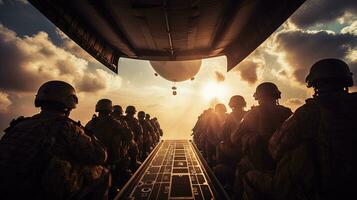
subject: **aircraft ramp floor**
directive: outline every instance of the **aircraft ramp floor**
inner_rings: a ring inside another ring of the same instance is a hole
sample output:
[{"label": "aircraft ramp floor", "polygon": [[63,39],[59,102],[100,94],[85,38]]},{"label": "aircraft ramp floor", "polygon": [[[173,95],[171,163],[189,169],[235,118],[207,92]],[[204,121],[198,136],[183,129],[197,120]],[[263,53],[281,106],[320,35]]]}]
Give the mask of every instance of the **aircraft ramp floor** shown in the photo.
[{"label": "aircraft ramp floor", "polygon": [[164,140],[159,143],[142,165],[119,193],[115,199],[161,199],[190,199],[195,200],[220,199],[228,199],[226,194],[199,152],[195,145],[190,140]]}]

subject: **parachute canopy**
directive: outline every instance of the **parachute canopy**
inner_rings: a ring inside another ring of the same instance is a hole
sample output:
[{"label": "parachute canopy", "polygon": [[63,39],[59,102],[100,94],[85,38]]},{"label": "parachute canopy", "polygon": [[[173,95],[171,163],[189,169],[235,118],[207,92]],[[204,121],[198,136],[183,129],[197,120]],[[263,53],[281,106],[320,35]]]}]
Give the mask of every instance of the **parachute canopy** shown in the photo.
[{"label": "parachute canopy", "polygon": [[150,63],[155,71],[159,75],[167,80],[174,82],[179,82],[191,79],[199,72],[202,61],[200,60],[192,60],[188,61],[150,61]]}]

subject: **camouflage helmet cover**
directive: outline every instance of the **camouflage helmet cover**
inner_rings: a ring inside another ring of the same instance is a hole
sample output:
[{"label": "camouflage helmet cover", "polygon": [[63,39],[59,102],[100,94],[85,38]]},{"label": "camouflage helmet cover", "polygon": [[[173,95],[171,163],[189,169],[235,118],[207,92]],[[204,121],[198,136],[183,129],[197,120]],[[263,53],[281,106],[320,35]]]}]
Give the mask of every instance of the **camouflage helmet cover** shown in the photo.
[{"label": "camouflage helmet cover", "polygon": [[278,88],[274,83],[268,82],[264,82],[257,86],[256,90],[253,96],[256,100],[263,99],[268,97],[269,98],[280,99],[281,97],[281,93]]},{"label": "camouflage helmet cover", "polygon": [[138,114],[138,118],[145,118],[145,112],[143,111],[139,111]]},{"label": "camouflage helmet cover", "polygon": [[216,105],[215,108],[215,112],[220,113],[222,112],[225,113],[227,112],[226,106],[223,104],[220,103]]},{"label": "camouflage helmet cover", "polygon": [[53,80],[55,81],[49,81],[40,86],[40,87],[37,92],[35,99],[35,107],[39,107],[43,106],[45,102],[55,102],[63,105],[65,108],[70,109],[74,109],[78,103],[78,98],[76,94],[76,92],[73,86],[63,81]]},{"label": "camouflage helmet cover", "polygon": [[121,106],[119,105],[114,105],[113,108],[113,112],[122,113],[123,113],[123,110]]},{"label": "camouflage helmet cover", "polygon": [[96,112],[105,111],[113,112],[112,111],[113,107],[112,106],[112,101],[108,99],[100,99],[97,103],[95,109]]},{"label": "camouflage helmet cover", "polygon": [[318,83],[322,80],[332,80],[341,81],[342,83],[345,87],[349,87],[353,86],[353,80],[352,75],[353,75],[350,70],[348,65],[343,61],[339,59],[329,58],[325,59],[323,59],[318,61],[312,65],[310,71],[305,80],[307,84],[307,87],[316,87]]},{"label": "camouflage helmet cover", "polygon": [[136,108],[134,106],[130,105],[126,107],[125,113],[130,114],[128,113],[135,114],[136,112]]},{"label": "camouflage helmet cover", "polygon": [[242,108],[246,106],[246,102],[244,98],[245,97],[243,97],[239,95],[235,95],[231,97],[229,102],[229,106],[232,108],[240,107]]}]

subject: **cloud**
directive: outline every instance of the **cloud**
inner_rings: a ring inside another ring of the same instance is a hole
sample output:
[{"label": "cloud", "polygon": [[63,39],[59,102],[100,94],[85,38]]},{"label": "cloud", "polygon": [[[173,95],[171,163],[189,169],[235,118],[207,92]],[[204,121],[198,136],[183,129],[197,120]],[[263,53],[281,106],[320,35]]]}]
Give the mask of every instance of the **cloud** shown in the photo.
[{"label": "cloud", "polygon": [[337,0],[339,1],[333,0],[311,0],[307,1],[291,16],[290,21],[296,25],[301,28],[305,28],[313,25],[331,22],[336,20],[341,17],[349,13],[357,13],[357,5],[356,0]]},{"label": "cloud", "polygon": [[69,51],[54,45],[45,32],[40,32],[32,36],[18,37],[16,33],[0,24],[0,58],[1,62],[0,73],[0,90],[6,91],[27,92],[35,91],[43,82],[50,80],[57,79],[66,81],[74,85],[79,92],[97,92],[101,90],[108,89],[111,84],[113,84],[109,82],[115,79],[116,84],[120,84],[120,77],[108,73],[100,69],[91,71],[91,67],[87,61],[74,55]]},{"label": "cloud", "polygon": [[238,66],[239,72],[242,79],[242,80],[246,81],[250,84],[254,84],[258,79],[257,74],[257,70],[259,66],[260,68],[259,63],[257,63],[249,60],[241,62]]},{"label": "cloud", "polygon": [[224,74],[220,73],[222,72],[216,71],[215,72],[216,81],[218,82],[222,82],[225,81],[225,77]]},{"label": "cloud", "polygon": [[289,99],[285,102],[288,104],[297,105],[301,105],[305,102],[303,100],[296,98],[290,98],[292,99]]},{"label": "cloud", "polygon": [[341,31],[341,33],[348,34],[352,34],[357,35],[357,20],[355,21],[348,26],[344,27]]},{"label": "cloud", "polygon": [[315,62],[320,59],[329,57],[345,59],[356,46],[357,44],[357,36],[349,33],[336,33],[329,31],[312,31],[294,30],[289,31],[282,31],[276,35],[276,51],[282,54],[286,64],[290,65],[293,74],[293,76],[298,82],[303,83],[307,73],[311,65]]},{"label": "cloud", "polygon": [[297,98],[291,98],[289,99],[284,102],[284,106],[286,106],[292,109],[292,110],[296,110],[299,107],[303,105],[305,101],[301,99]]},{"label": "cloud", "polygon": [[12,103],[10,99],[9,100],[9,95],[5,93],[1,92],[0,93],[0,113],[4,113],[7,112],[8,108],[11,104]]}]

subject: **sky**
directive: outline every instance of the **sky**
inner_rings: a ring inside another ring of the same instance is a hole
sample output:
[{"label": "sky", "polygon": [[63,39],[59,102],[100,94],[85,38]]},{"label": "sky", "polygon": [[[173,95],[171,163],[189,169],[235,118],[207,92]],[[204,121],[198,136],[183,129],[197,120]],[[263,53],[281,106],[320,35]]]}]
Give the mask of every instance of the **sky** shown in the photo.
[{"label": "sky", "polygon": [[[306,99],[311,97],[313,91],[306,88],[304,81],[311,65],[319,59],[329,57],[341,58],[349,64],[352,71],[357,74],[357,2],[353,0],[335,0],[308,0],[278,29],[248,57],[231,71],[226,73],[226,57],[204,59],[200,68],[193,81],[189,80],[175,84],[178,94],[173,97],[171,88],[174,84],[156,75],[148,60],[119,59],[119,73],[115,74],[108,70],[72,41],[30,4],[23,0],[0,0],[0,130],[4,130],[12,119],[21,116],[32,116],[40,111],[34,107],[34,97],[39,86],[49,80],[63,80],[73,84],[78,93],[79,105],[70,115],[72,119],[81,121],[84,126],[94,113],[94,107],[97,101],[102,98],[108,98],[124,108],[129,105],[134,105],[138,111],[142,110],[158,118],[164,132],[164,138],[169,139],[190,138],[191,131],[199,114],[205,109],[211,106],[216,102],[224,103],[228,109],[228,102],[230,97],[237,94],[244,96],[248,104],[247,111],[252,106],[257,104],[252,96],[258,83],[269,81],[276,83],[283,94],[279,104],[290,107],[293,111],[303,104]],[[356,74],[353,80],[357,81]],[[355,87],[351,91],[357,91]]]}]

